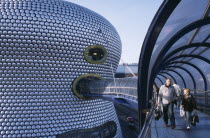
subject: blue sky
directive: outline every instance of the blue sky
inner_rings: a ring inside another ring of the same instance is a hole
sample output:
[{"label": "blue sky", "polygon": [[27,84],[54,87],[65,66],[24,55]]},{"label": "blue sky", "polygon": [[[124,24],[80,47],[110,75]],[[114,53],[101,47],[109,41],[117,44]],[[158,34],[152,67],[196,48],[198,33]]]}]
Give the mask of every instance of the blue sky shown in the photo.
[{"label": "blue sky", "polygon": [[66,0],[72,2],[85,7],[94,11],[103,16],[111,22],[114,26],[118,32],[121,38],[122,44],[122,53],[121,57],[124,62],[127,63],[138,63],[140,53],[142,44],[143,42],[149,26],[155,14],[162,2],[162,0]]}]

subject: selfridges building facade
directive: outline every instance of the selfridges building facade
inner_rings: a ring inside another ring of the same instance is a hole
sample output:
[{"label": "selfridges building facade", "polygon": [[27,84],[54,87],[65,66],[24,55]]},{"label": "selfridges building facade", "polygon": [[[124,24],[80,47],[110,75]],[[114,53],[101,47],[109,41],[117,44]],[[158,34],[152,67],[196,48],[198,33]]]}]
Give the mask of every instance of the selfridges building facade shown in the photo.
[{"label": "selfridges building facade", "polygon": [[[80,76],[85,74],[87,75],[96,74],[104,78],[112,78],[118,64],[121,53],[121,42],[118,34],[115,29],[106,19],[94,12],[78,5],[69,2],[58,0],[0,0],[0,7],[0,65],[0,109],[1,113],[0,118],[0,137],[65,137],[69,137],[79,135],[85,132],[91,136],[97,136],[101,135],[108,136],[112,133],[113,137],[121,137],[121,131],[119,123],[113,103],[99,99],[91,100],[87,100],[79,98],[73,93],[72,86],[73,81]],[[97,58],[97,54],[101,56]]]}]

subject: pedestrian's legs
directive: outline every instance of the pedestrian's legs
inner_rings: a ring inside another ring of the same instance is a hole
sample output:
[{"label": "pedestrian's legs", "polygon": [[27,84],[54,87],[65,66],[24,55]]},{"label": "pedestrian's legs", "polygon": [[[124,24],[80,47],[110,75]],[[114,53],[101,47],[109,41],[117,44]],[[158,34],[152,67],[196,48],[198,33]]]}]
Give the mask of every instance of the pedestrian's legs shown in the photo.
[{"label": "pedestrian's legs", "polygon": [[191,123],[191,113],[193,112],[186,111],[186,123],[187,127],[189,127]]},{"label": "pedestrian's legs", "polygon": [[180,107],[180,101],[178,99],[177,104],[178,110]]},{"label": "pedestrian's legs", "polygon": [[168,124],[168,104],[163,104],[163,118],[166,125]]},{"label": "pedestrian's legs", "polygon": [[168,112],[170,120],[171,126],[175,126],[175,122],[174,111],[173,112],[174,106],[173,108],[174,104],[172,103],[171,102],[168,106]]}]

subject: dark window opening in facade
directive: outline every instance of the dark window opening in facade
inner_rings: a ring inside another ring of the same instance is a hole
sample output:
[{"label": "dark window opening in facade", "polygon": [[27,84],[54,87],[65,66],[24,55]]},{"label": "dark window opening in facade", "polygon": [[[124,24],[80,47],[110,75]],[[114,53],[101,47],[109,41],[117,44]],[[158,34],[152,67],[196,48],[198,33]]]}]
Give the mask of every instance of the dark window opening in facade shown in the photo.
[{"label": "dark window opening in facade", "polygon": [[90,92],[89,87],[88,88],[90,82],[94,80],[100,80],[103,78],[100,75],[96,74],[84,74],[78,77],[73,81],[72,88],[75,95],[79,98],[88,100],[88,98],[82,95],[84,94],[88,94]]},{"label": "dark window opening in facade", "polygon": [[84,55],[86,60],[90,63],[95,64],[101,64],[105,62],[107,58],[108,54],[107,51],[103,46],[99,45],[92,45],[94,46],[89,46],[89,47],[85,49]]}]

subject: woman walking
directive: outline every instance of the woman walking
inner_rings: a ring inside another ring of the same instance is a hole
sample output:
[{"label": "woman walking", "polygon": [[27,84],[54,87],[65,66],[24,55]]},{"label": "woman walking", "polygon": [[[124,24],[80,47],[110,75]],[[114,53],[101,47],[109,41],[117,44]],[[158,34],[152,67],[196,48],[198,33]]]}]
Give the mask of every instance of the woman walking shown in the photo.
[{"label": "woman walking", "polygon": [[184,109],[186,118],[186,123],[188,131],[190,128],[192,119],[190,118],[192,118],[191,115],[194,109],[195,111],[197,108],[196,103],[194,97],[190,94],[190,90],[188,89],[184,89],[184,96],[183,96],[181,105]]}]

